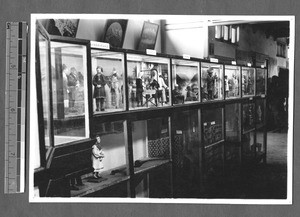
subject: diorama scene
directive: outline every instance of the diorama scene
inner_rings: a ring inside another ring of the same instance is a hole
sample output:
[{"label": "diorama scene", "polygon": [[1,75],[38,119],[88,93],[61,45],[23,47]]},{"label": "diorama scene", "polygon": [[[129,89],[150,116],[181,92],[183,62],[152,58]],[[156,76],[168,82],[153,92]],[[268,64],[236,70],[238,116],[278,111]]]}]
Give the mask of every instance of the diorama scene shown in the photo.
[{"label": "diorama scene", "polygon": [[32,193],[33,199],[46,198],[92,198],[137,198],[172,199],[205,199],[287,199],[288,193],[288,150],[292,145],[287,143],[287,135],[293,130],[288,121],[289,89],[290,21],[288,20],[244,17],[244,19],[211,18],[180,16],[176,17],[144,16],[129,17],[125,15],[120,19],[106,19],[102,16],[96,16],[92,19],[78,15],[72,19],[64,19],[63,15],[45,18],[37,14],[33,19],[35,34],[32,41],[35,47],[32,58],[35,67],[31,70],[31,95],[30,108],[30,158],[33,180]]}]

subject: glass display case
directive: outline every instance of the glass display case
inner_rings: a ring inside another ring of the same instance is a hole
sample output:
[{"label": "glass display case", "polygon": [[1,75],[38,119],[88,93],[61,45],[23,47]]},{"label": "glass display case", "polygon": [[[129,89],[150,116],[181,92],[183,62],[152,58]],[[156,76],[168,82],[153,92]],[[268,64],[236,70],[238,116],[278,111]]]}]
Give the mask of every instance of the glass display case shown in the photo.
[{"label": "glass display case", "polygon": [[[170,173],[170,168],[169,166],[171,157],[170,152],[170,146],[171,142],[170,137],[169,120],[168,116],[164,118],[156,118],[145,120],[136,121],[132,122],[132,147],[133,151],[134,173],[135,176],[138,181],[135,182],[135,189],[136,197],[151,197],[149,186],[154,185],[158,185],[154,181],[150,183],[149,179],[153,180],[153,176],[155,176],[155,170],[160,167],[164,167],[166,171],[165,172],[166,174]],[[170,176],[166,176],[165,179],[161,180],[161,185],[165,185],[162,183],[170,183]]]},{"label": "glass display case", "polygon": [[127,79],[128,91],[129,109],[148,108],[170,106],[170,88],[171,84],[170,77],[170,59],[161,57],[151,56],[132,54],[127,54]]},{"label": "glass display case", "polygon": [[173,104],[181,104],[195,102],[199,101],[200,97],[199,90],[199,82],[200,84],[199,77],[199,62],[191,61],[186,60],[172,59],[172,90]]},{"label": "glass display case", "polygon": [[193,197],[193,192],[183,194],[183,192],[188,192],[195,189],[200,188],[198,184],[200,179],[201,174],[200,174],[202,162],[201,161],[201,137],[199,124],[200,112],[199,110],[189,110],[191,111],[178,112],[174,113],[172,117],[172,129],[174,137],[174,143],[172,147],[173,153],[173,176],[176,177],[174,183],[174,197]]},{"label": "glass display case", "polygon": [[242,67],[242,96],[253,96],[255,93],[255,69],[253,68],[246,67]]},{"label": "glass display case", "polygon": [[252,102],[248,102],[250,103],[244,103],[243,105],[242,116],[243,120],[242,124],[243,128],[243,133],[250,132],[248,131],[254,130],[255,126],[255,104]]},{"label": "glass display case", "polygon": [[[43,35],[38,33],[37,44],[37,90],[38,106],[38,120],[42,133],[39,133],[41,146],[47,150],[52,150],[42,157],[48,167],[42,173],[54,170],[56,181],[60,184],[50,186],[58,192],[75,177],[80,176],[85,184],[77,191],[71,190],[71,196],[106,197],[133,197],[168,198],[172,195],[177,198],[183,197],[190,198],[201,193],[200,184],[206,178],[223,173],[225,165],[234,165],[266,155],[266,98],[262,95],[266,93],[266,69],[258,69],[221,64],[175,58],[165,55],[152,56],[144,54],[136,54],[132,51],[119,49],[107,50],[90,48],[89,41],[73,39],[65,39],[55,36],[46,39]],[[102,154],[99,172],[95,173],[92,157],[94,148],[98,148]],[[34,185],[44,188],[53,180],[40,181],[37,174]],[[242,99],[241,95],[250,97]],[[259,96],[254,97],[255,91]],[[61,162],[65,163],[62,167]]]},{"label": "glass display case", "polygon": [[224,98],[223,95],[224,90],[223,85],[224,87],[223,78],[223,65],[217,64],[205,63],[201,63],[201,93],[202,101],[213,100],[220,100]]},{"label": "glass display case", "polygon": [[240,97],[240,67],[236,66],[233,66],[225,65],[225,74],[224,78],[225,92],[225,97],[226,99],[231,98],[235,98]]},{"label": "glass display case", "polygon": [[226,133],[225,142],[225,159],[226,165],[233,165],[237,166],[240,162],[241,158],[241,144],[240,146],[241,138],[241,104],[239,103],[235,103],[233,104],[229,104],[225,106],[225,135]]},{"label": "glass display case", "polygon": [[121,111],[125,109],[125,105],[124,80],[124,53],[92,49],[91,52],[92,81],[93,91],[93,110],[94,114],[108,112]]},{"label": "glass display case", "polygon": [[266,94],[266,75],[267,77],[266,73],[267,71],[266,69],[258,68],[256,70],[256,95],[261,95]]},{"label": "glass display case", "polygon": [[54,135],[54,145],[57,145],[74,141],[86,138],[89,134],[88,121],[88,113],[87,80],[87,51],[85,45],[57,42],[50,41],[51,49],[51,82],[53,109]]}]

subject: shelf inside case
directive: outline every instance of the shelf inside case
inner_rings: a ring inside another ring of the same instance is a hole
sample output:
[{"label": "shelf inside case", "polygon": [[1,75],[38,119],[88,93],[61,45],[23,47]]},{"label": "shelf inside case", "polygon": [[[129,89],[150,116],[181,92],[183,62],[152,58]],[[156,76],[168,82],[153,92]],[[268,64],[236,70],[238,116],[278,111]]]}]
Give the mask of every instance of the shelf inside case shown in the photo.
[{"label": "shelf inside case", "polygon": [[176,59],[172,59],[172,90],[173,104],[185,104],[189,103],[198,102],[200,99],[200,89],[199,91],[200,83],[200,75],[199,62],[193,61],[184,60]]},{"label": "shelf inside case", "polygon": [[215,100],[222,100],[224,97],[224,93],[223,72],[223,65],[217,64],[205,63],[201,63],[201,97],[202,101]]},{"label": "shelf inside case", "polygon": [[121,181],[127,180],[129,176],[129,166],[127,156],[126,137],[124,129],[124,121],[108,122],[103,123],[94,121],[93,129],[95,133],[95,142],[91,149],[91,164],[94,169],[94,173],[98,173],[102,178],[98,179],[94,177],[94,174],[91,174],[86,178],[88,182],[98,183],[99,188],[112,185]]},{"label": "shelf inside case", "polygon": [[170,90],[171,85],[170,76],[170,59],[162,57],[141,55],[135,54],[127,54],[127,79],[128,93],[129,109],[132,110],[137,109],[163,107],[171,105],[170,96]]},{"label": "shelf inside case", "polygon": [[170,161],[170,146],[169,123],[169,118],[168,117],[164,118],[155,118],[147,120],[136,121],[132,122],[132,136],[133,152],[133,156],[135,171],[139,171],[149,168],[162,163]]}]

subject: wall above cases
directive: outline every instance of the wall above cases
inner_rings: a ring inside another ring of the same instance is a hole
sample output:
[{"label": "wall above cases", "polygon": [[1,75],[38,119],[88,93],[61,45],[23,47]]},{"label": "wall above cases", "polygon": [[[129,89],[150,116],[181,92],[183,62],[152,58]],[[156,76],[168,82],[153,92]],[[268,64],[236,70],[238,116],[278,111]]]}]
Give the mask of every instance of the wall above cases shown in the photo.
[{"label": "wall above cases", "polygon": [[[265,158],[266,142],[265,136],[266,88],[267,69],[258,69],[199,59],[160,54],[118,49],[107,49],[92,47],[90,41],[53,36],[49,36],[41,27],[37,33],[37,63],[36,67],[40,153],[41,167],[35,171],[35,186],[40,187],[40,196],[143,197],[189,197],[188,190],[189,183],[200,190],[200,183],[210,177],[223,174],[226,163],[229,159],[238,158],[240,163],[252,163]],[[100,134],[102,148],[105,154],[103,161],[102,179],[92,181],[91,147],[95,144],[95,136]],[[79,191],[70,190],[70,180],[82,176],[84,184]],[[236,111],[233,115],[229,112],[233,107]],[[202,195],[194,191],[196,198]]]}]

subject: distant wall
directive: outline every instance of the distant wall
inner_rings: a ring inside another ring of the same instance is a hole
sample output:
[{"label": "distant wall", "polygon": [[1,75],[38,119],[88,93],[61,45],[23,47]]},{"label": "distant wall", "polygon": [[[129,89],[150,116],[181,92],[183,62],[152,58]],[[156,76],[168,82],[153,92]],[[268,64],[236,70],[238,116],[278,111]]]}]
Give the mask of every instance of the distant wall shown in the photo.
[{"label": "distant wall", "polygon": [[288,68],[287,58],[277,57],[277,42],[272,36],[268,37],[260,30],[254,31],[250,25],[240,25],[240,39],[238,45],[234,45],[219,41],[215,39],[215,27],[210,25],[209,30],[209,43],[214,43],[214,55],[230,58],[236,59],[237,54],[237,50],[241,50],[241,51],[257,53],[258,56],[266,56],[269,60],[269,77],[272,77],[274,75],[278,75],[278,67]]}]

